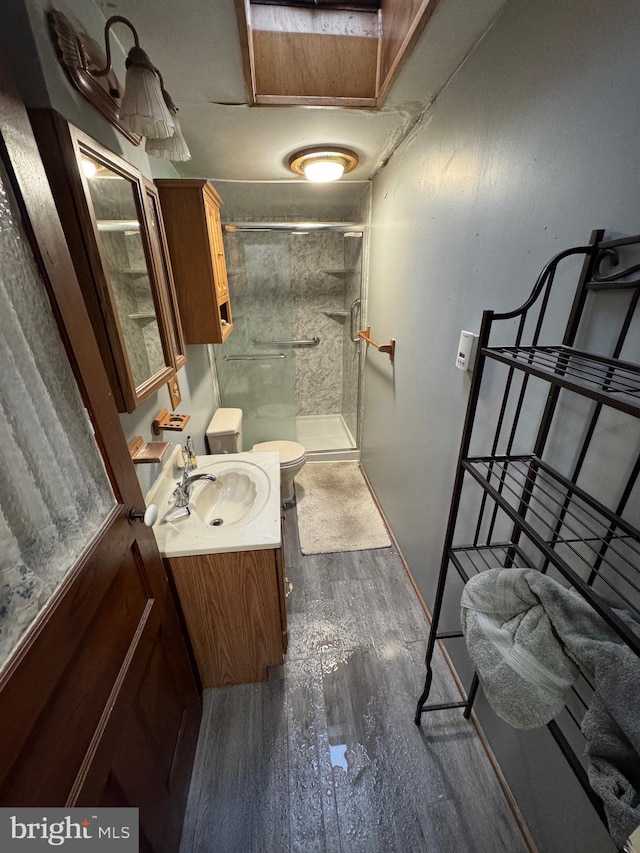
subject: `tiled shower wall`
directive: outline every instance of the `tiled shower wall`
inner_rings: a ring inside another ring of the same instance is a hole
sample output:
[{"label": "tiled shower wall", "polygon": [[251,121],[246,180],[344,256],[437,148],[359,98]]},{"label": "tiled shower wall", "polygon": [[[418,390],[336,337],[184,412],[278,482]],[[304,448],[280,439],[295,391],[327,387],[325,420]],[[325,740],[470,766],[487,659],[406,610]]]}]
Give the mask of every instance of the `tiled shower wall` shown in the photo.
[{"label": "tiled shower wall", "polygon": [[[317,348],[296,350],[296,371],[295,380],[298,415],[313,415],[341,413],[353,436],[357,437],[359,346],[351,341],[349,309],[354,299],[360,296],[361,284],[362,236],[360,232],[314,232],[292,236],[291,249],[292,290],[294,302],[294,331],[297,339],[321,338]],[[346,312],[346,316],[328,316],[323,312]]]},{"label": "tiled shower wall", "polygon": [[[244,361],[219,364],[218,372],[224,405],[238,405],[245,413],[245,428],[262,415],[266,404],[294,404],[298,416],[342,414],[351,432],[356,436],[358,393],[359,347],[351,341],[349,309],[354,299],[360,295],[362,238],[359,232],[319,231],[244,231],[225,232],[225,247],[234,317],[234,333],[225,346],[225,352],[255,353],[254,340],[275,341],[321,339],[317,347],[285,349],[287,360]],[[267,440],[260,432],[264,425],[256,427],[257,440]]]}]

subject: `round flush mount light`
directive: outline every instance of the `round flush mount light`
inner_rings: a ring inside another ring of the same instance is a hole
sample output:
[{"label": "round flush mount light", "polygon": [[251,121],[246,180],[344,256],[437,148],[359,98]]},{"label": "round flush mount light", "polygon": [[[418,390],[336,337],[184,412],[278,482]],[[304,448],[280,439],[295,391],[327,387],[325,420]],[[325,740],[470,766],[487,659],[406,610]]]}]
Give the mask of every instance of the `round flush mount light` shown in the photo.
[{"label": "round flush mount light", "polygon": [[288,166],[295,173],[300,175],[313,182],[330,182],[340,179],[344,174],[353,170],[357,165],[359,161],[358,155],[352,150],[333,146],[316,146],[294,152],[288,159]]}]

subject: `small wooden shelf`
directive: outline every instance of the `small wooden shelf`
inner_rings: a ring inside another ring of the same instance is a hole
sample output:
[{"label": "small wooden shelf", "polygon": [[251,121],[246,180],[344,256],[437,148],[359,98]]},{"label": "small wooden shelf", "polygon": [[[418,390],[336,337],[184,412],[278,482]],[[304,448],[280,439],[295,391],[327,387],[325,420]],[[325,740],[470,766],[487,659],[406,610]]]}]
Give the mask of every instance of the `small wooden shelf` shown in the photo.
[{"label": "small wooden shelf", "polygon": [[171,442],[146,442],[142,436],[136,436],[128,445],[131,458],[134,464],[148,463],[147,464],[160,462],[172,444]]}]

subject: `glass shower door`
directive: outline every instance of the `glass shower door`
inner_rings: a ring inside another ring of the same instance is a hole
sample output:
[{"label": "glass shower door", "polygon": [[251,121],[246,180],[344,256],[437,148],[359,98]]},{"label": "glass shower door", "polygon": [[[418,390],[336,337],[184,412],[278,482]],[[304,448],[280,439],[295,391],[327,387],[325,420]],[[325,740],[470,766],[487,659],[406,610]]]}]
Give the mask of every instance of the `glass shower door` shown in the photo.
[{"label": "glass shower door", "polygon": [[295,349],[277,346],[277,342],[294,340],[294,325],[289,234],[270,231],[238,231],[225,231],[225,250],[229,283],[233,305],[234,331],[225,344],[214,348],[222,406],[237,407],[243,410],[243,449],[248,450],[259,441],[296,439]]}]

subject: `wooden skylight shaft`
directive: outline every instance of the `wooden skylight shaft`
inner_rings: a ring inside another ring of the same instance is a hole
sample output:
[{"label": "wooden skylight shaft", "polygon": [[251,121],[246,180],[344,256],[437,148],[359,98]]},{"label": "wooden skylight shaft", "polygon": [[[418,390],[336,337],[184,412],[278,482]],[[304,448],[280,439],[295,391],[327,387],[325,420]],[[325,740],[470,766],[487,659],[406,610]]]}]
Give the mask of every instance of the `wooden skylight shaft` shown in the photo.
[{"label": "wooden skylight shaft", "polygon": [[236,0],[236,4],[250,103],[256,105],[305,105],[380,108],[400,68],[424,29],[439,0],[358,0],[341,2],[301,0],[294,2]]},{"label": "wooden skylight shaft", "polygon": [[300,7],[326,9],[332,9],[344,11],[375,11],[381,8],[382,4],[382,0],[351,0],[351,3],[346,0],[304,0],[250,0],[251,5],[272,5],[290,7]]}]

